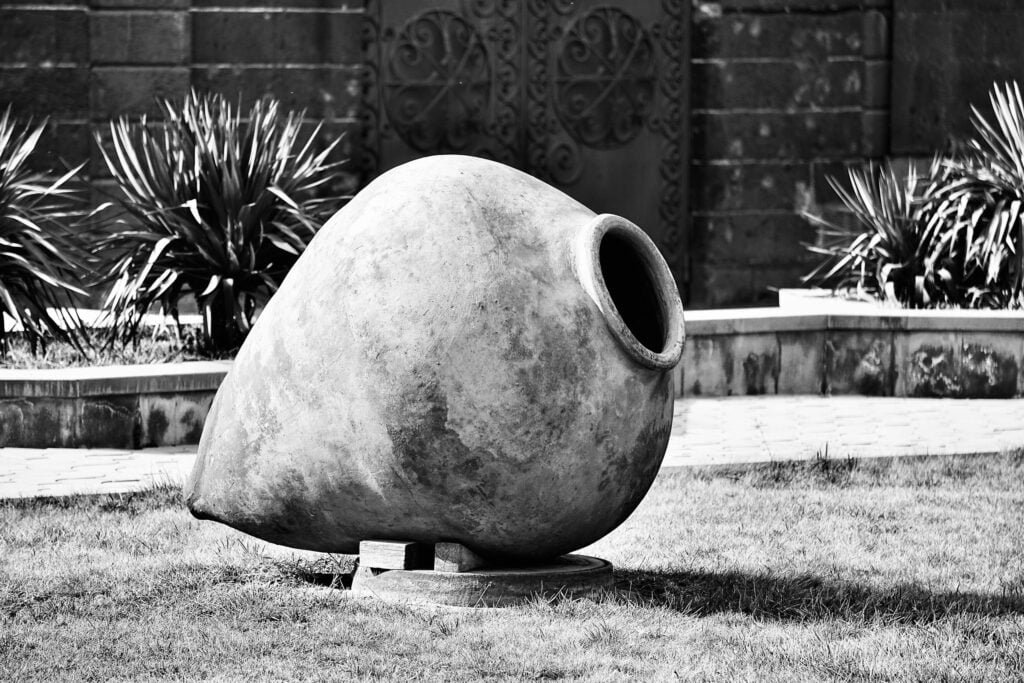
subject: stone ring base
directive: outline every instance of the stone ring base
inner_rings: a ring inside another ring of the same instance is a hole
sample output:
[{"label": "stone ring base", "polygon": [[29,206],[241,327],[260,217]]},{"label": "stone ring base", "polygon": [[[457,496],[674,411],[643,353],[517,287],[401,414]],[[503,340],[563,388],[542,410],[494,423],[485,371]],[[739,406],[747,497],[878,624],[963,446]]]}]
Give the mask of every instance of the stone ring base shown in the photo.
[{"label": "stone ring base", "polygon": [[504,607],[524,604],[535,599],[584,598],[597,596],[613,587],[612,564],[605,560],[581,555],[566,555],[549,562],[532,566],[498,567],[491,566],[464,572],[451,572],[428,569],[401,569],[385,570],[362,566],[355,573],[351,590],[354,596],[372,596],[391,602],[468,607]]}]

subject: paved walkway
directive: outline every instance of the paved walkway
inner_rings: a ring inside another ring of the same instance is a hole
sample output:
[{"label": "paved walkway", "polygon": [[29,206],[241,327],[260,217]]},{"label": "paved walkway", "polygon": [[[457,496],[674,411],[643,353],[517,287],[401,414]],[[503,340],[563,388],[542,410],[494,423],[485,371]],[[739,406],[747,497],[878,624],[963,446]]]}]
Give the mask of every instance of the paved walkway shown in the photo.
[{"label": "paved walkway", "polygon": [[[989,453],[1024,447],[1024,400],[973,400],[790,396],[683,399],[677,402],[673,431],[663,468],[807,459],[826,454],[830,458]],[[90,493],[116,493],[143,489],[162,482],[183,483],[195,457],[194,446],[134,451],[103,449],[0,449],[0,499]]]}]

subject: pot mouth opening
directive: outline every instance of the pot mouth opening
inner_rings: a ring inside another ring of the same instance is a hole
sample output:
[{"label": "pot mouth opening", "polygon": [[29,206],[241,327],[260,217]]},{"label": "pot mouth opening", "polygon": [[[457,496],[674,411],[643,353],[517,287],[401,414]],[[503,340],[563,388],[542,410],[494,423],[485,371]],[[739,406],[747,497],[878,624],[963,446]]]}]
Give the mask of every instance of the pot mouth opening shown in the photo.
[{"label": "pot mouth opening", "polygon": [[620,344],[633,359],[647,367],[663,369],[675,366],[680,359],[684,342],[683,309],[675,281],[667,264],[650,238],[636,225],[618,216],[601,214],[583,229],[583,252],[589,292],[603,313],[609,327]]}]

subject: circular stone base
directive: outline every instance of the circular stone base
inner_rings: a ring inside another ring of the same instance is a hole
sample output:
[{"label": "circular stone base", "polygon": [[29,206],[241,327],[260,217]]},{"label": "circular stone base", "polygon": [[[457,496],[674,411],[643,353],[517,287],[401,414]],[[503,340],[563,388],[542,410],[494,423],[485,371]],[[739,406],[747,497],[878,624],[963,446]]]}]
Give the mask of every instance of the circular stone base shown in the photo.
[{"label": "circular stone base", "polygon": [[493,567],[458,573],[427,570],[376,570],[362,567],[355,573],[351,594],[373,596],[387,601],[471,607],[501,607],[522,604],[538,596],[548,599],[556,597],[592,597],[613,587],[612,564],[604,560],[583,555],[566,555],[546,563],[531,566]]}]

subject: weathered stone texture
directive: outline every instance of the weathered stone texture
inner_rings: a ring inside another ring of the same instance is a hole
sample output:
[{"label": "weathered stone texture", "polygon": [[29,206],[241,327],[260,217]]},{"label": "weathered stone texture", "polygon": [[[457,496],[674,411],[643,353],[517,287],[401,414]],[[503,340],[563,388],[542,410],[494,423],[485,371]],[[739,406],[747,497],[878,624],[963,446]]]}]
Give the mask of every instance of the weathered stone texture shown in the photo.
[{"label": "weathered stone texture", "polygon": [[[266,94],[277,96],[289,110],[307,109],[310,119],[325,118],[325,133],[359,139],[350,129],[358,125],[359,70],[362,63],[363,2],[328,3],[317,0],[286,0],[258,4],[229,0],[218,2],[180,0],[92,0],[88,3],[59,2],[21,3],[0,7],[0,109],[10,103],[17,117],[50,120],[33,163],[42,170],[62,171],[84,161],[90,161],[85,173],[102,179],[107,173],[93,148],[92,134],[103,131],[110,116],[156,116],[155,97],[182,98],[191,87],[225,94],[230,101],[244,100],[244,107]],[[356,169],[348,168],[343,188],[331,188],[349,194]]]},{"label": "weathered stone texture", "polygon": [[1018,334],[947,333],[939,335],[932,333],[913,333],[898,336],[895,356],[898,375],[896,383],[897,395],[928,397],[987,398],[1011,398],[1020,392],[1020,367],[1024,357],[1024,343]]},{"label": "weathered stone texture", "polygon": [[753,334],[749,335],[726,335],[690,338],[682,362],[682,374],[683,394],[689,396],[716,396],[778,394],[779,360],[779,346],[776,334]]},{"label": "weathered stone texture", "polygon": [[0,9],[0,43],[3,47],[2,61],[6,63],[22,63],[38,66],[50,64],[87,61],[89,57],[89,36],[87,15],[84,9],[68,10],[54,10],[36,6],[32,8]]},{"label": "weathered stone texture", "polygon": [[92,63],[97,64],[145,65],[179,65],[188,62],[190,43],[188,29],[188,16],[182,12],[141,12],[111,11],[107,12],[94,12],[90,17],[90,40]]},{"label": "weathered stone texture", "polygon": [[929,155],[946,144],[950,137],[961,138],[974,132],[970,122],[971,104],[988,111],[988,92],[993,83],[1019,79],[1024,68],[1024,53],[1020,48],[1024,32],[1024,5],[1017,0],[943,0],[894,0],[893,37],[893,97],[892,108],[893,152],[900,154]]},{"label": "weathered stone texture", "polygon": [[97,67],[92,70],[91,108],[95,116],[114,117],[125,115],[159,115],[159,110],[155,98],[178,98],[188,91],[189,83],[189,71],[184,67]]},{"label": "weathered stone texture", "polygon": [[361,41],[362,15],[357,13],[322,12],[239,12],[226,10],[193,12],[193,37],[192,58],[195,63],[334,64],[355,64],[362,60],[362,46]]},{"label": "weathered stone texture", "polygon": [[875,396],[892,396],[894,378],[892,365],[893,345],[893,333],[884,331],[829,331],[824,347],[825,365],[824,389],[826,394],[857,394]]},{"label": "weathered stone texture", "polygon": [[360,86],[357,70],[321,67],[261,67],[208,65],[193,67],[191,71],[191,84],[197,88],[208,91],[232,93],[231,102],[240,102],[242,107],[248,107],[264,96],[271,95],[277,98],[283,107],[295,110],[305,109],[311,117],[322,117],[329,120],[346,119],[353,122],[358,116]]},{"label": "weathered stone texture", "polygon": [[214,395],[213,391],[163,394],[115,394],[76,397],[72,396],[56,397],[44,396],[0,399],[0,447],[133,448],[197,444]]},{"label": "weathered stone texture", "polygon": [[[813,266],[802,242],[814,242],[815,231],[802,214],[826,214],[837,208],[834,192],[820,179],[822,166],[833,168],[888,152],[888,2],[806,2],[802,0],[729,0],[694,3],[693,95],[694,119],[692,185],[694,201],[693,271],[690,290],[691,308],[774,303],[772,288],[795,286]],[[740,221],[741,216],[748,226],[756,220],[762,231],[745,230],[743,240],[723,241],[721,226]]]}]

